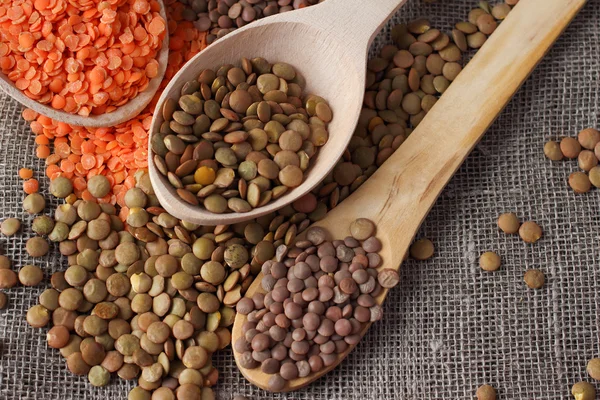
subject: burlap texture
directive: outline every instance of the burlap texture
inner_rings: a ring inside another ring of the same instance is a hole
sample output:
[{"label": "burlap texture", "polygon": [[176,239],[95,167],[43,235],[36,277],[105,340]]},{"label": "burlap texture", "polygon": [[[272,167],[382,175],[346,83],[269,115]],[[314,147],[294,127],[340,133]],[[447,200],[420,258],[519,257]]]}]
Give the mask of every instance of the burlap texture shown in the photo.
[{"label": "burlap texture", "polygon": [[[302,391],[276,396],[251,386],[236,369],[230,349],[214,356],[221,375],[216,391],[218,399],[231,399],[236,393],[259,399],[473,399],[476,387],[487,382],[497,388],[500,399],[569,399],[571,384],[586,378],[586,362],[599,354],[600,325],[598,321],[600,297],[599,246],[598,191],[576,196],[566,185],[568,174],[577,169],[575,161],[553,163],[543,157],[542,147],[545,141],[577,133],[581,128],[599,125],[600,83],[600,0],[592,0],[544,60],[464,164],[436,204],[419,234],[435,241],[436,257],[425,262],[406,261],[402,267],[402,282],[387,298],[384,321],[375,324],[358,348],[336,370]],[[44,331],[31,328],[25,322],[26,311],[49,284],[48,279],[39,287],[11,289],[9,309],[0,312],[0,399],[125,399],[131,385],[114,376],[110,387],[95,389],[83,378],[70,375],[58,351],[47,348]],[[0,250],[14,260],[14,270],[34,261],[24,253],[25,240],[33,235],[29,227],[32,219],[22,212],[22,183],[16,175],[20,167],[35,167],[37,177],[42,177],[45,163],[35,158],[34,136],[20,116],[21,106],[4,96],[0,96],[0,219],[16,216],[24,220],[24,232],[15,238],[0,237]],[[413,0],[395,17],[395,22],[428,15],[436,26],[446,31],[478,3],[473,0],[440,0],[440,4],[429,5]],[[515,211],[522,220],[533,219],[543,227],[544,237],[534,245],[527,245],[517,237],[499,233],[496,224],[498,214]],[[496,250],[504,260],[501,269],[491,275],[478,269],[478,255],[487,250]],[[533,292],[522,283],[525,270],[539,267],[547,275],[545,288]],[[67,267],[56,251],[41,264],[47,275]],[[389,26],[376,41],[375,49],[389,41]],[[47,194],[48,179],[41,178],[42,193]]]}]

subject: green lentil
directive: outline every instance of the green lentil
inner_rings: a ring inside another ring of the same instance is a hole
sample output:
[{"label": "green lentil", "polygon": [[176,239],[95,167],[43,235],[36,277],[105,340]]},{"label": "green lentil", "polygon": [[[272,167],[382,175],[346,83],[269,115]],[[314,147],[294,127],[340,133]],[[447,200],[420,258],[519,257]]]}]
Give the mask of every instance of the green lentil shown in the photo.
[{"label": "green lentil", "polygon": [[87,185],[87,189],[90,193],[90,194],[96,198],[102,198],[106,196],[110,192],[111,186],[109,180],[105,176],[101,175],[96,175],[88,180]]},{"label": "green lentil", "polygon": [[8,236],[12,236],[16,234],[19,230],[21,226],[21,221],[16,218],[6,218],[0,225],[0,231],[3,235]]},{"label": "green lentil", "polygon": [[49,189],[50,193],[54,196],[58,198],[65,198],[73,192],[73,186],[71,182],[67,177],[60,176],[51,181]]},{"label": "green lentil", "polygon": [[30,214],[37,214],[43,211],[45,207],[46,202],[42,195],[38,193],[32,193],[25,198],[23,202],[23,206],[24,210]]}]

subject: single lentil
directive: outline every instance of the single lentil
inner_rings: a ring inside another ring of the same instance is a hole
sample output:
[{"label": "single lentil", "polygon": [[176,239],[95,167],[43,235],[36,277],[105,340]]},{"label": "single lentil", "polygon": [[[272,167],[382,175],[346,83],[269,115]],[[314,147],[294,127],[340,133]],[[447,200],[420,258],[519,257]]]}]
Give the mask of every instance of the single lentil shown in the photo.
[{"label": "single lentil", "polygon": [[572,386],[571,392],[575,400],[594,400],[596,397],[596,392],[594,386],[587,382],[583,381],[577,383]]},{"label": "single lentil", "polygon": [[519,234],[523,241],[527,243],[534,243],[538,241],[542,236],[542,230],[540,226],[536,223],[532,221],[527,221],[522,224],[519,229]]},{"label": "single lentil", "polygon": [[600,358],[593,358],[588,362],[587,367],[586,369],[591,378],[595,379],[596,380],[600,380]]},{"label": "single lentil", "polygon": [[476,394],[477,400],[496,400],[496,389],[489,385],[482,385],[477,389]]},{"label": "single lentil", "polygon": [[499,216],[498,221],[498,226],[504,233],[509,234],[514,234],[518,232],[520,226],[520,222],[516,214],[512,213],[504,213]]},{"label": "single lentil", "polygon": [[422,261],[422,260],[426,260],[432,257],[434,253],[434,246],[432,242],[428,239],[419,239],[412,244],[410,248],[410,254],[414,259]]},{"label": "single lentil", "polygon": [[0,231],[3,235],[8,236],[12,236],[14,235],[20,230],[21,224],[20,220],[16,218],[6,218],[0,225]]},{"label": "single lentil", "polygon": [[545,281],[545,276],[541,270],[535,269],[531,269],[526,272],[524,276],[524,280],[526,284],[529,288],[536,289],[540,289],[544,285]]},{"label": "single lentil", "polygon": [[497,253],[489,251],[482,254],[480,257],[479,263],[481,268],[486,271],[495,271],[499,269],[501,264],[501,260],[500,257]]}]

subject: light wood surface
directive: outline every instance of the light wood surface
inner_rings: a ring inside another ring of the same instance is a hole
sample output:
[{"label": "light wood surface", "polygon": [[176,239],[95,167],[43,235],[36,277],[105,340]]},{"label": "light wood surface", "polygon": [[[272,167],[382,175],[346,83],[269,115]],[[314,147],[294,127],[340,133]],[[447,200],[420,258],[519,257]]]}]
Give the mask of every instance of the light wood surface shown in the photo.
[{"label": "light wood surface", "polygon": [[[86,117],[57,110],[49,105],[42,104],[28,97],[20,90],[15,87],[14,83],[4,74],[0,72],[0,88],[11,97],[23,105],[57,121],[66,123],[77,126],[94,127],[108,127],[116,125],[129,120],[138,115],[149,104],[159,88],[164,76],[168,62],[169,48],[169,35],[167,31],[157,58],[159,65],[157,76],[151,80],[146,89],[124,105],[112,112],[99,115],[91,115]],[[166,11],[162,0],[157,0],[161,7],[160,13],[164,20],[167,21]]]},{"label": "light wood surface", "polygon": [[189,61],[172,80],[159,99],[150,132],[158,132],[163,120],[160,110],[167,98],[178,99],[183,83],[197,78],[200,72],[207,68],[216,68],[224,64],[240,65],[242,56],[248,58],[263,57],[272,62],[286,62],[294,66],[307,82],[305,93],[317,94],[327,99],[335,115],[329,127],[329,141],[311,161],[312,165],[305,175],[304,182],[275,201],[246,213],[215,214],[182,201],[165,176],[158,172],[152,160],[153,154],[149,152],[149,169],[154,189],[162,206],[174,216],[192,222],[204,225],[230,224],[257,217],[276,211],[312,190],[334,167],[348,145],[358,120],[363,100],[366,75],[366,63],[369,44],[387,20],[407,0],[378,0],[365,7],[364,0],[328,0],[321,4],[295,11],[280,14],[254,22],[220,39]]},{"label": "light wood surface", "polygon": [[[553,43],[584,4],[586,0],[522,0],[468,65],[405,143],[354,193],[315,225],[327,228],[335,239],[349,236],[349,224],[358,217],[368,218],[377,223],[377,236],[383,243],[382,256],[384,263],[383,268],[399,268],[420,225],[448,181]],[[283,391],[296,390],[310,383],[337,366],[355,346],[351,346],[348,351],[340,355],[337,363],[318,374],[291,381]],[[255,385],[267,390],[269,376],[256,369],[251,370],[240,368],[243,375]],[[232,333],[232,343],[242,336],[242,326],[246,320],[245,316],[237,314]],[[246,293],[247,298],[260,290],[261,275],[259,275]],[[380,305],[387,294],[387,289],[376,299]],[[239,354],[234,352],[235,357],[239,367]],[[362,334],[369,330],[367,325]]]}]

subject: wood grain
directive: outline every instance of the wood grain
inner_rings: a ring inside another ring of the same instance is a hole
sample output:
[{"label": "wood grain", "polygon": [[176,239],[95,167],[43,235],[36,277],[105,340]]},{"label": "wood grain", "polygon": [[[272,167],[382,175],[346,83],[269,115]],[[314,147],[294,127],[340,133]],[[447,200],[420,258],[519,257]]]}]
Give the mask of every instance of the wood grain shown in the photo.
[{"label": "wood grain", "polygon": [[[0,72],[0,88],[11,97],[23,105],[33,110],[54,120],[76,126],[95,127],[107,127],[114,126],[127,121],[140,114],[151,101],[159,88],[164,76],[168,62],[169,48],[169,33],[167,31],[157,58],[159,64],[157,76],[151,79],[146,89],[128,102],[113,112],[99,115],[91,115],[86,117],[57,110],[48,105],[42,104],[28,97],[20,90],[15,87],[14,83],[4,74]],[[164,20],[167,21],[166,11],[164,7],[163,0],[157,0],[161,7],[160,13]]]},{"label": "wood grain", "polygon": [[[315,225],[327,228],[336,239],[349,235],[348,225],[359,216],[376,221],[378,231],[377,235],[383,244],[382,256],[384,261],[382,268],[399,268],[420,225],[446,184],[511,98],[586,1],[582,0],[522,0],[499,27],[407,140],[359,189]],[[243,375],[255,385],[267,390],[269,376],[257,369],[251,370],[240,368]],[[284,391],[292,391],[307,385],[324,374],[320,373],[291,381]],[[242,336],[242,326],[246,320],[245,316],[237,314],[232,334],[232,343]],[[249,297],[260,290],[260,274],[245,295]],[[325,373],[334,368],[353,350],[353,346],[339,356],[338,363],[322,371]],[[386,290],[376,299],[380,305],[388,294]],[[233,352],[239,367],[238,353]],[[362,334],[369,330],[367,325]]]},{"label": "wood grain", "polygon": [[263,57],[271,62],[286,62],[294,66],[307,82],[305,93],[317,94],[328,100],[335,116],[329,127],[329,141],[312,161],[312,165],[305,174],[304,182],[275,201],[246,213],[214,214],[200,207],[192,206],[182,200],[164,176],[158,172],[152,160],[153,154],[149,152],[149,170],[152,182],[160,203],[171,214],[182,219],[204,225],[230,224],[257,217],[276,211],[312,190],[334,167],[346,148],[352,136],[361,111],[366,75],[366,60],[370,42],[386,21],[407,0],[378,0],[365,9],[363,0],[327,0],[325,3],[277,15],[254,22],[220,39],[189,61],[172,80],[159,99],[150,130],[152,136],[164,121],[160,111],[167,98],[178,99],[182,87],[186,82],[197,78],[200,72],[207,68],[215,68],[227,63],[240,65],[241,58]]}]

